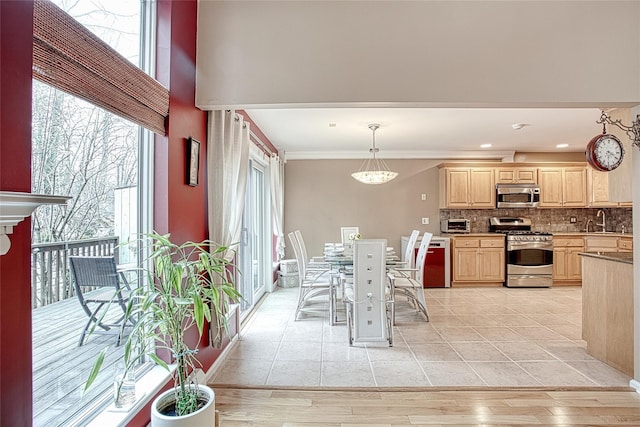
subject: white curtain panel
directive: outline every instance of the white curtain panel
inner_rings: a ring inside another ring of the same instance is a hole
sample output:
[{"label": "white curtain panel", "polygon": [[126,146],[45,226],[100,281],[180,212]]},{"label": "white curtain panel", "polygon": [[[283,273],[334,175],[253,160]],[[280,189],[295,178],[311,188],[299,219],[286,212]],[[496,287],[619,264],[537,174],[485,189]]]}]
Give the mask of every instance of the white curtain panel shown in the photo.
[{"label": "white curtain panel", "polygon": [[279,261],[284,258],[285,250],[285,242],[283,232],[284,200],[284,164],[277,155],[272,154],[270,158],[270,177],[271,199],[273,222],[273,232],[277,239],[276,247],[277,253],[277,260]]},{"label": "white curtain panel", "polygon": [[209,112],[208,147],[207,151],[208,177],[208,220],[210,239],[215,242],[225,245],[232,245],[240,242],[243,210],[245,202],[246,187],[249,163],[249,123],[245,123],[242,117],[236,114],[234,110],[217,110]]}]

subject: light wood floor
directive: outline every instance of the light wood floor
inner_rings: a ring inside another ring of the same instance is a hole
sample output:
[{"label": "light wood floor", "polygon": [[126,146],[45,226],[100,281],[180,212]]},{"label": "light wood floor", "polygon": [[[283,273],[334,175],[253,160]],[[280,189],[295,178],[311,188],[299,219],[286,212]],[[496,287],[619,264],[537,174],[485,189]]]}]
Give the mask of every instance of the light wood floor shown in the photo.
[{"label": "light wood floor", "polygon": [[366,426],[371,427],[456,425],[463,426],[598,426],[620,425],[640,426],[640,394],[622,389],[576,390],[525,389],[439,390],[405,391],[384,389],[384,391],[359,391],[331,389],[313,390],[237,388],[216,387],[216,403],[221,427],[245,426],[278,427],[302,427],[309,426],[342,427]]}]

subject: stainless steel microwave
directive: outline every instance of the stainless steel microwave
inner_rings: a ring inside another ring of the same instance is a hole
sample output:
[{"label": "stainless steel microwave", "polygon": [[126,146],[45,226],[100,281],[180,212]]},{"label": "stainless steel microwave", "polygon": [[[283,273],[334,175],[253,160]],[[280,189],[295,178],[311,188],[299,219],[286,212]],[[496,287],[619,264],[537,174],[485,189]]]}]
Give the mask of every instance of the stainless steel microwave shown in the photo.
[{"label": "stainless steel microwave", "polygon": [[496,184],[496,208],[533,208],[538,207],[540,200],[540,187],[536,184]]},{"label": "stainless steel microwave", "polygon": [[440,226],[441,232],[446,233],[470,233],[470,221],[467,219],[441,219]]}]

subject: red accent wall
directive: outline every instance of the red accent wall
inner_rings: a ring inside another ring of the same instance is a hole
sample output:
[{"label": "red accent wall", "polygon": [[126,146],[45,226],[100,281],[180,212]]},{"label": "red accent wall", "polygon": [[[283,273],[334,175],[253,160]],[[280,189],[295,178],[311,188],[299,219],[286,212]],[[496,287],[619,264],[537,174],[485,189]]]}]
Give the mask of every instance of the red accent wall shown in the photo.
[{"label": "red accent wall", "polygon": [[[155,136],[155,195],[154,218],[156,231],[170,234],[176,242],[204,240],[208,236],[206,194],[207,113],[194,107],[197,9],[197,0],[158,0],[157,79],[170,89],[170,113],[167,136]],[[31,188],[31,148],[32,48],[33,6],[32,1],[0,1],[0,190],[29,192]],[[30,274],[31,224],[28,218],[13,229],[10,252],[0,258],[0,425],[32,426],[32,374]],[[186,138],[191,136],[201,142],[199,185],[195,187],[186,186]],[[199,355],[206,372],[222,351],[205,345],[201,349]],[[133,426],[146,425],[149,420],[149,406],[129,424]]]},{"label": "red accent wall", "polygon": [[[157,36],[157,79],[170,90],[170,98],[168,132],[166,136],[155,135],[154,182],[154,230],[162,234],[170,233],[173,241],[177,243],[188,241],[200,241],[208,238],[206,165],[207,149],[207,113],[195,107],[195,75],[197,8],[197,0],[159,0],[157,4],[158,19]],[[195,187],[188,186],[186,180],[187,158],[186,146],[188,137],[193,137],[201,143],[199,180],[199,185]],[[213,364],[222,350],[208,346],[208,337],[204,337],[198,355],[202,368],[206,372]],[[133,419],[128,426],[146,426],[150,419],[150,404]],[[196,330],[193,337],[197,337]]]},{"label": "red accent wall", "polygon": [[[31,1],[0,1],[0,191],[31,192],[31,114],[32,82],[31,78],[32,50],[33,5]],[[8,426],[32,426],[32,371],[30,279],[31,221],[27,219],[16,226],[10,236],[11,248],[7,254],[0,256],[0,424]]]}]

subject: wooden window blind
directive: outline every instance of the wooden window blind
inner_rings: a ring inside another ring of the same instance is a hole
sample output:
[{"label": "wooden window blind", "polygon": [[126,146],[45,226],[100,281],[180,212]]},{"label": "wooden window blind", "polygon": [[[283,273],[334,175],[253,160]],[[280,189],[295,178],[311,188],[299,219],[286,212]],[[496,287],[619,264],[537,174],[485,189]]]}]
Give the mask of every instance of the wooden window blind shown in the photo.
[{"label": "wooden window blind", "polygon": [[48,0],[34,0],[33,57],[33,77],[52,86],[85,100],[162,135],[166,134],[165,125],[169,108],[169,92],[164,86],[141,70],[88,30],[65,12]]}]

